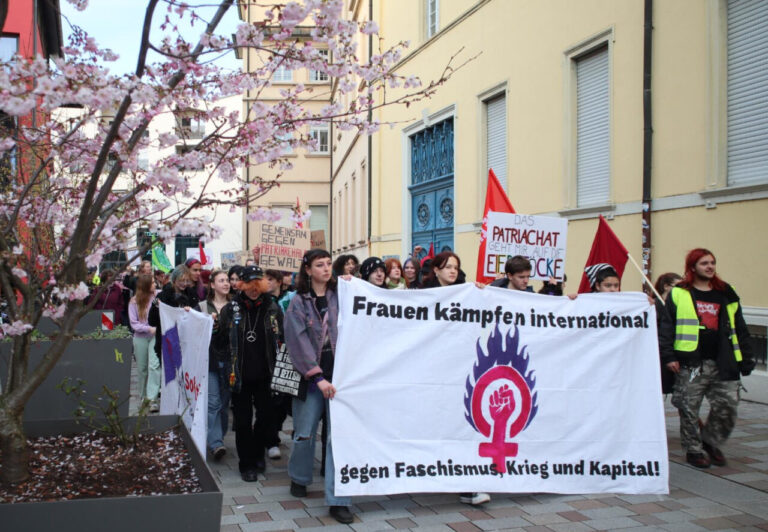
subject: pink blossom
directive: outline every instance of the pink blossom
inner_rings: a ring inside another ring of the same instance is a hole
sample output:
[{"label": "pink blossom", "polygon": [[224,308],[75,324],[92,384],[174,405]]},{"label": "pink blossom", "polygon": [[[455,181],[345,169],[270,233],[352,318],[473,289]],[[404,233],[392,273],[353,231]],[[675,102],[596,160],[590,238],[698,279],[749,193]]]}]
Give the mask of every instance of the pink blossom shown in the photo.
[{"label": "pink blossom", "polygon": [[378,24],[374,21],[367,21],[361,30],[362,33],[367,35],[376,34],[379,32],[379,28]]},{"label": "pink blossom", "polygon": [[20,320],[16,320],[10,324],[4,323],[0,324],[1,331],[7,336],[18,336],[23,334],[28,331],[33,329],[33,326]]}]

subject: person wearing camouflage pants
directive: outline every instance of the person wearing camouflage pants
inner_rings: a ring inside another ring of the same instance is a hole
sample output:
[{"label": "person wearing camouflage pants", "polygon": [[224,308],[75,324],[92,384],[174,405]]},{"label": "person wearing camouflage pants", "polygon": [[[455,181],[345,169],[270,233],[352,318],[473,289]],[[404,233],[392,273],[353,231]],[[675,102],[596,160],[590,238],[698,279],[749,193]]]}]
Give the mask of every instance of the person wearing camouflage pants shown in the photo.
[{"label": "person wearing camouflage pants", "polygon": [[[720,380],[715,362],[711,360],[704,360],[700,369],[696,368],[681,367],[673,388],[672,405],[678,408],[680,419],[681,446],[690,453],[704,454],[704,443],[713,448],[720,448],[729,436],[734,426],[737,413],[739,380],[724,381]],[[702,400],[706,396],[711,408],[706,422],[700,432],[699,425],[699,412]]]},{"label": "person wearing camouflage pants", "polygon": [[[680,417],[681,442],[688,463],[698,468],[706,468],[713,464],[723,467],[727,462],[721,449],[735,425],[739,397],[740,375],[749,375],[755,365],[749,343],[749,333],[743,317],[739,298],[734,289],[717,276],[714,255],[706,249],[698,248],[689,252],[686,258],[686,270],[681,282],[671,290],[662,312],[659,327],[659,347],[662,364],[675,374],[672,402],[678,409]],[[704,396],[710,402],[710,412],[705,425],[699,419],[699,412]]]}]

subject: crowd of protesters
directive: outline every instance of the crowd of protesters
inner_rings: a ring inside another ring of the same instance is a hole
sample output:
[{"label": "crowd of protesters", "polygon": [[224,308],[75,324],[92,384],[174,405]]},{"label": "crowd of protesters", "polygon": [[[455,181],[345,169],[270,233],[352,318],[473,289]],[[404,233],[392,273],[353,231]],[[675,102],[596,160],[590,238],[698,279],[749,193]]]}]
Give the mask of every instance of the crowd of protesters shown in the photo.
[{"label": "crowd of protesters", "polygon": [[[212,316],[213,330],[209,350],[207,446],[213,459],[218,461],[228,453],[223,440],[230,425],[234,430],[239,469],[243,480],[250,483],[266,470],[267,459],[280,459],[280,432],[288,415],[293,417],[292,447],[288,465],[292,496],[307,497],[307,487],[312,483],[318,425],[323,420],[325,498],[332,516],[341,523],[353,522],[349,498],[334,495],[334,463],[330,437],[331,425],[329,402],[336,394],[333,377],[338,315],[337,278],[358,277],[382,289],[405,290],[438,288],[467,282],[459,256],[449,250],[418,260],[419,248],[401,263],[398,258],[369,257],[362,261],[352,254],[339,255],[334,262],[328,252],[317,248],[305,252],[299,273],[262,269],[252,261],[226,270],[205,270],[197,259],[190,259],[167,275],[153,270],[150,262],[144,261],[136,272],[120,277],[105,269],[92,283],[104,285],[97,293],[94,309],[113,310],[116,322],[131,326],[139,381],[139,402],[157,412],[161,373],[160,363],[161,327],[157,301],[175,307],[198,310]],[[700,248],[687,254],[684,274],[664,273],[654,285],[659,298],[648,297],[656,306],[664,393],[671,393],[681,419],[681,439],[688,463],[699,468],[727,464],[722,448],[735,423],[740,375],[749,375],[755,364],[738,297],[732,287],[717,277],[713,252]],[[522,255],[507,259],[503,273],[489,287],[531,292],[532,263]],[[270,385],[278,350],[285,346],[301,379],[297,397],[274,392]],[[621,277],[613,265],[602,263],[584,269],[593,293],[620,292]],[[565,278],[544,280],[538,294],[565,296]],[[460,501],[475,506],[491,500],[487,493],[461,493]],[[705,396],[711,404],[707,421],[699,421],[699,409]],[[232,426],[229,420],[230,404],[233,416]]]}]

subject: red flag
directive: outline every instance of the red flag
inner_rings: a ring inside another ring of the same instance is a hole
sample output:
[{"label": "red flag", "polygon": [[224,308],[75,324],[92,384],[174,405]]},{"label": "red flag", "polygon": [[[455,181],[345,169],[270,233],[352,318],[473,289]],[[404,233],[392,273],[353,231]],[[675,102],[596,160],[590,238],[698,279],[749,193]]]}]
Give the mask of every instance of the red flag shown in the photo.
[{"label": "red flag", "polygon": [[[598,227],[589,256],[585,265],[585,269],[596,264],[604,263],[609,264],[615,269],[621,279],[628,257],[628,251],[612,230],[605,219],[600,214]],[[582,276],[578,292],[581,293],[587,293],[591,291],[591,287],[586,271]]]},{"label": "red flag", "polygon": [[431,241],[429,251],[426,256],[421,259],[420,263],[423,268],[425,262],[434,258],[435,256],[434,247],[434,243],[432,242]]},{"label": "red flag", "polygon": [[201,265],[206,265],[208,262],[205,252],[204,253],[203,243],[200,239],[198,245]]},{"label": "red flag", "polygon": [[484,211],[481,234],[480,244],[478,254],[476,280],[483,283],[489,283],[496,279],[492,277],[485,277],[484,272],[483,262],[485,258],[486,245],[487,217],[489,211],[509,213],[514,213],[515,211],[503,188],[494,173],[492,169],[489,169],[488,181]]}]

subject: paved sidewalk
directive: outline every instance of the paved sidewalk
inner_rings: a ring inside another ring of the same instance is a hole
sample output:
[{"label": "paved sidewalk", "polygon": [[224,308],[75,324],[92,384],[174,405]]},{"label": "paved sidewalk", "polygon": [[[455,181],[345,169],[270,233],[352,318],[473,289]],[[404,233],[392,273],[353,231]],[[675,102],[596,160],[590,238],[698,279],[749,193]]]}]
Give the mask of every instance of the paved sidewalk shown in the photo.
[{"label": "paved sidewalk", "polygon": [[319,466],[319,444],[315,483],[310,487],[307,499],[296,499],[290,495],[287,468],[290,440],[288,434],[283,433],[282,459],[269,461],[266,474],[256,483],[245,483],[240,479],[234,447],[234,434],[230,432],[225,439],[228,453],[221,463],[210,462],[224,492],[221,532],[292,530],[310,531],[316,529],[369,531],[399,529],[415,529],[427,531],[523,530],[533,532],[558,531],[618,530],[622,529],[684,531],[713,530],[734,530],[747,531],[768,530],[768,405],[742,402],[739,411],[739,422],[724,452],[729,460],[728,466],[701,471],[684,464],[684,457],[680,448],[677,414],[666,399],[670,457],[670,492],[668,496],[646,495],[606,495],[566,496],[546,494],[514,495],[493,493],[491,502],[478,509],[460,504],[456,494],[416,494],[355,498],[352,510],[357,515],[353,525],[341,525],[327,515]]},{"label": "paved sidewalk", "polygon": [[[282,433],[282,459],[268,461],[266,474],[254,483],[243,483],[238,472],[233,432],[229,432],[225,439],[228,455],[220,462],[208,461],[224,493],[221,524],[221,532],[296,530],[307,532],[318,529],[330,532],[337,530],[373,531],[399,529],[417,529],[421,531],[451,531],[502,530],[540,532],[555,531],[624,530],[657,530],[676,531],[725,530],[753,531],[768,530],[768,405],[744,401],[740,404],[738,424],[724,451],[729,462],[727,467],[699,470],[687,465],[680,447],[677,411],[665,401],[670,458],[670,494],[665,496],[649,495],[613,495],[492,494],[492,501],[480,508],[459,504],[457,494],[415,494],[355,498],[352,510],[357,516],[351,525],[341,525],[327,515],[319,466],[319,444],[317,451],[315,483],[309,487],[307,499],[296,499],[289,494],[290,481],[287,472],[290,438],[287,432]],[[284,426],[290,431],[290,417]]]}]

